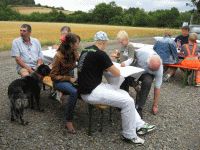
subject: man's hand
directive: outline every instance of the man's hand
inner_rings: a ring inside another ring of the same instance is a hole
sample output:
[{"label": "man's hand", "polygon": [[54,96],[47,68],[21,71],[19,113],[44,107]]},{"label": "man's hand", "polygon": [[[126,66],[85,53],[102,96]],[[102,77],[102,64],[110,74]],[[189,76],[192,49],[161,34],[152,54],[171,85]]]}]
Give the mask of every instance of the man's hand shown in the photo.
[{"label": "man's hand", "polygon": [[125,67],[125,63],[123,61],[121,64],[121,67]]},{"label": "man's hand", "polygon": [[71,83],[74,83],[76,80],[76,78],[71,77],[70,80]]},{"label": "man's hand", "polygon": [[43,64],[43,60],[42,59],[38,59],[37,64],[37,66],[41,66],[39,65]]},{"label": "man's hand", "polygon": [[119,49],[118,51],[117,49],[113,51],[110,56],[113,57],[118,58],[120,53],[119,54]]},{"label": "man's hand", "polygon": [[29,68],[27,69],[29,73],[33,73],[35,71],[31,68]]}]

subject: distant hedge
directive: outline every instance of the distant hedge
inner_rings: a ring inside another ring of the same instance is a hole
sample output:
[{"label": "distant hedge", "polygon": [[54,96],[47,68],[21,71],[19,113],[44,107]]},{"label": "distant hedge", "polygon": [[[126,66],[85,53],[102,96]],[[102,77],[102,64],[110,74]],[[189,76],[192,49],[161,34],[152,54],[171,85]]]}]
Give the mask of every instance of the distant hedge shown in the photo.
[{"label": "distant hedge", "polygon": [[[77,11],[72,14],[67,15],[60,11],[56,9],[52,9],[52,11],[48,13],[41,13],[35,12],[31,14],[27,15],[23,15],[11,9],[11,7],[7,5],[0,3],[0,21],[13,20],[21,21],[52,22],[60,22],[81,23],[102,24],[119,25],[145,27],[163,27],[176,28],[181,26],[182,22],[190,22],[190,17],[192,13],[191,11],[183,12],[179,12],[178,8],[172,8],[169,10],[158,10],[154,11],[146,12],[142,9],[138,8],[132,8],[124,9],[116,4],[115,2],[110,2],[109,4],[103,3],[96,5],[94,9],[88,12]],[[28,1],[26,0],[18,0],[18,2]],[[29,0],[29,4],[32,2]]]}]

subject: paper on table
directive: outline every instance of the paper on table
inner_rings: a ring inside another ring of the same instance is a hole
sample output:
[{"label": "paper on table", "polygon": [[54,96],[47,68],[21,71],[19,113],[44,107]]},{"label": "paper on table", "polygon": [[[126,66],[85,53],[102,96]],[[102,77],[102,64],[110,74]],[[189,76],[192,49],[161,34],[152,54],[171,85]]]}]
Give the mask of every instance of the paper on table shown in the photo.
[{"label": "paper on table", "polygon": [[116,88],[120,88],[121,85],[125,78],[126,77],[131,76],[135,78],[137,81],[138,79],[144,71],[145,70],[137,67],[129,66],[124,67],[120,67],[120,64],[118,63],[113,62],[113,63],[120,71],[121,76],[119,77],[115,77],[109,72],[104,72],[104,76],[109,84],[110,84],[116,87]]},{"label": "paper on table", "polygon": [[113,62],[113,63],[120,71],[121,76],[125,77],[132,76],[132,74],[135,78],[135,74],[139,74],[137,73],[141,74],[143,71],[144,73],[144,69],[132,66],[121,67],[119,63],[117,63]]}]

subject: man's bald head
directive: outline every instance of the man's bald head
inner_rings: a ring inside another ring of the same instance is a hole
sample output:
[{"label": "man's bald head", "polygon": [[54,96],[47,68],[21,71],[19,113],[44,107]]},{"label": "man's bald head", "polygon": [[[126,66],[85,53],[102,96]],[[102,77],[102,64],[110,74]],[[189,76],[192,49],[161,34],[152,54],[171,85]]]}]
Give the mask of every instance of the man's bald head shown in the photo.
[{"label": "man's bald head", "polygon": [[160,68],[161,62],[161,60],[159,56],[157,55],[154,55],[150,56],[150,57],[148,61],[148,68],[152,71],[156,71]]}]

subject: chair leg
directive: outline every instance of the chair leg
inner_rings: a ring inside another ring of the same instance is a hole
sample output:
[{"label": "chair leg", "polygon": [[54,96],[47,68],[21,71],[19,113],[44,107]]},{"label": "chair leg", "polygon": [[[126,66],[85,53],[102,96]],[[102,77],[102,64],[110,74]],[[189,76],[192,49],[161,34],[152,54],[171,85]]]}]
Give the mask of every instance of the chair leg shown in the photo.
[{"label": "chair leg", "polygon": [[187,84],[187,82],[189,71],[188,70],[185,70],[184,75],[183,82],[183,86],[184,88]]},{"label": "chair leg", "polygon": [[45,84],[43,84],[43,89],[45,92]]},{"label": "chair leg", "polygon": [[88,132],[88,136],[91,136],[92,135],[91,131],[92,123],[92,112],[93,106],[90,104],[88,104],[89,118]]},{"label": "chair leg", "polygon": [[195,72],[196,71],[192,70],[192,86],[194,86],[196,82],[195,81]]},{"label": "chair leg", "polygon": [[99,132],[102,132],[103,128],[103,120],[104,116],[104,112],[101,108],[100,112],[101,111],[100,123],[100,127]]}]

